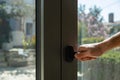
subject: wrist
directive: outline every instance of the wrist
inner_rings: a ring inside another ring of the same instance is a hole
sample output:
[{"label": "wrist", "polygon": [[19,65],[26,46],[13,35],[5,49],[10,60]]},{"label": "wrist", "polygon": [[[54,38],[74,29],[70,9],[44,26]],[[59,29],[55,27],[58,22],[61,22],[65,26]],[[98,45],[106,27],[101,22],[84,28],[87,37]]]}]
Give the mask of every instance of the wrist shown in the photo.
[{"label": "wrist", "polygon": [[110,43],[106,41],[105,41],[98,43],[98,45],[101,50],[102,54],[109,50],[111,46],[109,45]]},{"label": "wrist", "polygon": [[103,44],[101,43],[97,43],[95,47],[96,47],[96,50],[100,51],[96,54],[98,55],[100,55],[98,56],[102,55],[105,51],[103,47]]}]

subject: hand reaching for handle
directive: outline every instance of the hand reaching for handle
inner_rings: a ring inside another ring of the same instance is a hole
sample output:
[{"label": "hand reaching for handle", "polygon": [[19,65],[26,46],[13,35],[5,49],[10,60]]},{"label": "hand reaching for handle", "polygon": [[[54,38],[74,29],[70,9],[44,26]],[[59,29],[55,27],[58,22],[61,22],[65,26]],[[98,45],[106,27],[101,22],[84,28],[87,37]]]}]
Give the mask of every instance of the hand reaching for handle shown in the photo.
[{"label": "hand reaching for handle", "polygon": [[75,58],[81,61],[91,60],[96,59],[101,55],[102,55],[103,52],[102,51],[98,43],[93,43],[95,44],[86,44],[79,46],[78,51],[78,52],[79,53],[75,54]]},{"label": "hand reaching for handle", "polygon": [[75,54],[75,58],[82,61],[90,60],[98,58],[100,56],[105,52],[116,47],[120,46],[120,32],[119,32],[115,34],[109,38],[104,40],[104,41],[98,43],[86,44],[82,45],[78,47],[78,52],[79,53]]}]

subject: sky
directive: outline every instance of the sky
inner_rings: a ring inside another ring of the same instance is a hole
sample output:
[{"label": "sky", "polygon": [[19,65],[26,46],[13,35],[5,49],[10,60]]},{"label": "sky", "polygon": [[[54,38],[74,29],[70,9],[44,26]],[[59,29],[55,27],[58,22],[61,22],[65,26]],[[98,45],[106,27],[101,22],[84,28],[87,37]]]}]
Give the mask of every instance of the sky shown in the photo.
[{"label": "sky", "polygon": [[120,0],[78,0],[78,8],[80,4],[84,5],[85,3],[86,7],[86,12],[88,12],[88,9],[94,6],[95,4],[98,8],[99,7],[102,9],[101,14],[104,18],[104,22],[108,22],[108,14],[110,13],[114,13],[114,21],[120,21]]},{"label": "sky", "polygon": [[25,2],[32,4],[35,0],[25,0]]}]

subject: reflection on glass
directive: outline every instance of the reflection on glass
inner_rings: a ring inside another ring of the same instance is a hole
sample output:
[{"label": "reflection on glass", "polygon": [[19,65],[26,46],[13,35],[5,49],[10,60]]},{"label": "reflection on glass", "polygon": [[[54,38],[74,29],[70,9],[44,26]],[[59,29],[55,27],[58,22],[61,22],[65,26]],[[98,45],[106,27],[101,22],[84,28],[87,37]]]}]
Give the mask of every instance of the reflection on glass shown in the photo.
[{"label": "reflection on glass", "polygon": [[35,73],[36,73],[35,64],[36,63],[35,59],[36,51],[35,47],[36,43],[35,24],[35,0],[0,0],[0,80],[36,80]]},{"label": "reflection on glass", "polygon": [[[119,7],[120,5],[120,1],[118,0],[110,0],[112,1],[107,0],[101,1],[103,0],[78,0],[78,43],[80,44],[84,44],[100,42],[101,41],[120,31],[120,16],[119,18],[120,11]],[[120,78],[119,73],[120,75],[120,68],[119,70],[120,64],[120,47],[116,48],[107,52],[99,58],[95,60],[83,62],[78,62],[78,73],[77,71],[78,76],[78,80],[119,80]]]}]

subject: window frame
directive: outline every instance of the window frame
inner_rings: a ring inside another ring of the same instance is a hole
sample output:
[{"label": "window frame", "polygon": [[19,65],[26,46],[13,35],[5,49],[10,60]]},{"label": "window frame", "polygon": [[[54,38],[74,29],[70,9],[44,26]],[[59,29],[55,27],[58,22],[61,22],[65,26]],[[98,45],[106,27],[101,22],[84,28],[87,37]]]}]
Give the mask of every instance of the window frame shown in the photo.
[{"label": "window frame", "polygon": [[[73,46],[75,52],[76,50],[77,52],[77,45],[78,47],[77,42],[77,0],[62,0],[62,49],[64,49],[64,47],[69,45],[72,46]],[[77,60],[75,60],[71,62],[66,62],[64,59],[64,54],[65,54],[63,50],[61,51],[63,51],[62,58],[62,80],[77,80]]]},{"label": "window frame", "polygon": [[36,13],[36,19],[37,29],[36,27],[37,44],[36,49],[37,47],[36,53],[37,51],[36,60],[36,66],[37,64],[36,70],[37,68],[36,72],[37,80],[77,80],[77,61],[75,60],[72,62],[66,62],[64,58],[64,47],[67,47],[65,46],[70,45],[74,47],[75,51],[77,50],[77,1],[73,0],[36,0],[36,8],[37,6]]},{"label": "window frame", "polygon": [[[36,43],[36,80],[43,80],[42,78],[43,78],[43,75],[42,74],[43,74],[43,69],[42,68],[45,68],[41,64],[43,64],[43,62],[42,62],[43,59],[42,58],[41,56],[43,56],[41,53],[44,50],[42,49],[43,48],[42,39],[44,37],[42,36],[43,35],[43,32],[40,32],[40,31],[43,31],[42,29],[43,29],[43,22],[42,21],[43,21],[43,18],[41,18],[42,14],[43,11],[41,10],[42,9],[42,5],[41,5],[42,3],[41,3],[43,0],[36,0],[36,41],[37,43]],[[40,4],[41,6],[39,6]],[[41,36],[42,36],[42,37]]]}]

